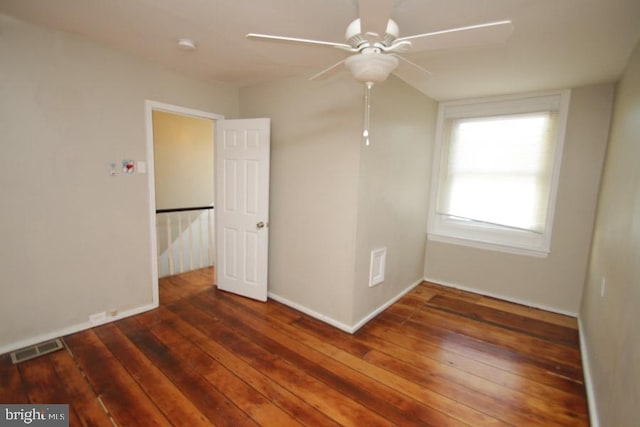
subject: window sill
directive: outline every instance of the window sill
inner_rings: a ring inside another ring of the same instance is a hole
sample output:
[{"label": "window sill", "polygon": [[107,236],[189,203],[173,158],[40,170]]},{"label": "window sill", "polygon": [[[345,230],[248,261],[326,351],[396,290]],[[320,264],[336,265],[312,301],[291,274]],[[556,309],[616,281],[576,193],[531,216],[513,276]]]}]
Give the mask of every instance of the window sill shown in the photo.
[{"label": "window sill", "polygon": [[546,258],[550,253],[549,249],[543,248],[519,247],[482,241],[467,239],[432,233],[427,233],[427,240],[431,241],[469,247],[480,249],[502,252],[511,254],[528,256],[540,258]]}]

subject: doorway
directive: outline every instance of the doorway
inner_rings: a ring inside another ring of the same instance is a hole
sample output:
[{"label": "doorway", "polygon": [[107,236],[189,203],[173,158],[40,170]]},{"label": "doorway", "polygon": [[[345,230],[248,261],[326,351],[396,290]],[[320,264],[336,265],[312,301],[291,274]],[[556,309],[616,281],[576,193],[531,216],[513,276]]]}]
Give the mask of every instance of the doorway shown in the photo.
[{"label": "doorway", "polygon": [[215,121],[215,144],[212,140],[215,163],[214,172],[216,209],[217,213],[212,221],[216,231],[211,243],[217,268],[215,272],[215,282],[218,289],[235,293],[266,302],[268,275],[270,133],[270,118],[224,120],[224,116],[206,112],[147,100],[145,115],[146,119],[149,187],[149,201],[153,306],[159,306],[158,239],[156,224],[156,189],[154,163],[153,111],[160,111]]},{"label": "doorway", "polygon": [[153,303],[156,307],[160,301],[159,282],[173,287],[175,281],[170,279],[189,273],[205,271],[213,266],[215,246],[214,180],[215,121],[223,119],[223,115],[147,100],[146,107],[147,147],[150,196],[151,232],[153,288]]}]

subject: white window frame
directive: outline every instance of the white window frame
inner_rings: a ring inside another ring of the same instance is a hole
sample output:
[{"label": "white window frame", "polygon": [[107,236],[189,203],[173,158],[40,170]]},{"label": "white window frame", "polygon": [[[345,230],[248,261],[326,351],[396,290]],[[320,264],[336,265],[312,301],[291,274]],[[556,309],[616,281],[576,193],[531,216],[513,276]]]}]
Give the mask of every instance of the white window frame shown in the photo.
[{"label": "white window frame", "polygon": [[[556,198],[561,166],[570,97],[570,90],[564,90],[446,102],[439,103],[437,122],[435,146],[433,161],[427,236],[429,240],[530,256],[545,257],[550,253],[551,240]],[[460,118],[470,118],[535,112],[537,111],[557,111],[558,117],[555,148],[551,181],[545,227],[543,233],[538,233],[473,222],[437,214],[437,203],[439,199],[440,171],[447,142],[443,141],[445,130],[446,120]]]}]

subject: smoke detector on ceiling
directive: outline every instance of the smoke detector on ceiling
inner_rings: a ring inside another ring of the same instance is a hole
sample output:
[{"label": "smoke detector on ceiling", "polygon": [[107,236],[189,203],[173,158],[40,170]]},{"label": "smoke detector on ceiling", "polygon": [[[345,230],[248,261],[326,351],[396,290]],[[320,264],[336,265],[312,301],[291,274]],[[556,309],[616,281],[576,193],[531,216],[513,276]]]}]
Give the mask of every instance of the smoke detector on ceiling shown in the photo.
[{"label": "smoke detector on ceiling", "polygon": [[177,44],[180,49],[187,50],[195,50],[196,48],[196,44],[194,40],[187,38],[182,38],[178,39]]}]

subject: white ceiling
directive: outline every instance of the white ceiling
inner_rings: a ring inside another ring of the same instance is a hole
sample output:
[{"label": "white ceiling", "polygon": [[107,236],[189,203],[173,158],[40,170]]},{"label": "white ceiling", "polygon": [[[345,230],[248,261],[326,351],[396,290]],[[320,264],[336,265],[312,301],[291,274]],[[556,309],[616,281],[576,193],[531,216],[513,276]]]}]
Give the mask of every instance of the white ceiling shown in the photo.
[{"label": "white ceiling", "polygon": [[[358,16],[357,0],[0,0],[0,12],[42,25],[79,34],[106,45],[128,52],[201,79],[230,82],[241,86],[303,73],[310,76],[343,58],[347,54],[333,48],[295,45],[246,40],[245,34],[251,32],[342,42],[346,26]],[[403,78],[418,89],[437,100],[577,86],[615,80],[619,77],[640,34],[640,0],[395,0],[391,16],[399,24],[401,37],[449,28],[505,19],[513,20],[515,30],[505,45],[406,54],[407,58],[433,72],[427,79],[420,73],[402,74]],[[181,36],[195,39],[199,48],[191,52],[178,49],[176,42]],[[346,71],[333,78],[351,78]]]}]

